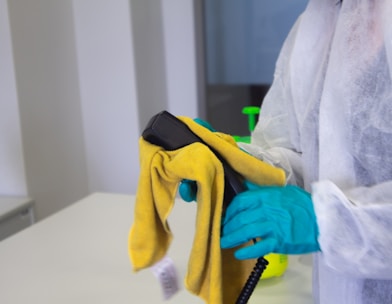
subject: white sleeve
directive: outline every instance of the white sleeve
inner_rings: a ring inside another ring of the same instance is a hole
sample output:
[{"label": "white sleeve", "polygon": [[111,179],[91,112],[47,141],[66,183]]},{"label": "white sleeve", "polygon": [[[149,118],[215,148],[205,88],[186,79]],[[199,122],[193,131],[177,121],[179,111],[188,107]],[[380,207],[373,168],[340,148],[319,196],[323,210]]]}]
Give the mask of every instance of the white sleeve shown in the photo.
[{"label": "white sleeve", "polygon": [[240,148],[259,159],[264,161],[269,164],[280,168],[284,170],[286,175],[286,184],[292,184],[297,185],[303,187],[302,168],[301,163],[301,158],[300,154],[296,152],[286,148],[280,147],[275,147],[267,149],[264,149],[257,145],[252,144],[238,143]]},{"label": "white sleeve", "polygon": [[251,144],[240,144],[241,148],[256,157],[274,166],[282,168],[286,174],[286,183],[293,184],[303,187],[302,166],[299,128],[294,101],[292,95],[291,74],[286,72],[290,65],[291,57],[291,53],[296,41],[297,32],[300,22],[301,16],[291,30],[283,46],[276,64],[273,83],[266,96],[262,104],[259,120],[252,134]]},{"label": "white sleeve", "polygon": [[392,279],[392,185],[391,181],[371,187],[363,187],[352,189],[343,193],[336,185],[329,181],[322,181],[312,184],[312,195],[319,228],[319,242],[324,259],[327,265],[337,271],[359,277],[378,279]]}]

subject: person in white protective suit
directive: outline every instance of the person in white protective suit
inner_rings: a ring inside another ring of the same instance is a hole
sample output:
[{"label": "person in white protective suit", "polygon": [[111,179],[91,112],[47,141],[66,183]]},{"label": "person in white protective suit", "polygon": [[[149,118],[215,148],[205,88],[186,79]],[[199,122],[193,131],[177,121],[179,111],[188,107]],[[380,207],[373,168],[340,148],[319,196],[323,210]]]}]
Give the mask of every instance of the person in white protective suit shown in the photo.
[{"label": "person in white protective suit", "polygon": [[281,187],[262,187],[250,185],[248,190],[236,196],[226,211],[222,224],[221,247],[230,248],[260,236],[261,241],[235,252],[238,259],[256,258],[272,252],[291,254],[300,254],[314,252],[314,277],[313,288],[314,302],[322,304],[367,304],[392,303],[392,74],[392,0],[310,0],[305,10],[294,25],[285,42],[277,62],[273,83],[263,102],[259,119],[250,144],[240,146],[253,155],[282,168],[286,171],[288,185]]},{"label": "person in white protective suit", "polygon": [[[392,303],[392,64],[392,0],[345,0],[338,3],[334,0],[310,0],[305,10],[296,22],[285,42],[277,62],[273,83],[262,105],[261,113],[250,144],[241,147],[256,156],[283,168],[287,172],[289,184],[294,184],[311,193],[311,201],[314,208],[317,228],[309,232],[316,233],[319,252],[315,254],[313,287],[315,303],[328,304],[367,304]],[[317,247],[294,250],[286,249],[280,250],[279,244],[272,247],[286,253],[301,253],[318,251]],[[230,241],[230,232],[222,237],[222,247],[230,247],[246,239]],[[238,225],[241,209],[233,207],[231,221]],[[254,190],[255,195],[260,194],[263,190]],[[312,226],[311,219],[303,225]],[[246,228],[237,228],[242,234]],[[256,231],[251,237],[260,236]],[[242,257],[246,259],[246,251]]]}]

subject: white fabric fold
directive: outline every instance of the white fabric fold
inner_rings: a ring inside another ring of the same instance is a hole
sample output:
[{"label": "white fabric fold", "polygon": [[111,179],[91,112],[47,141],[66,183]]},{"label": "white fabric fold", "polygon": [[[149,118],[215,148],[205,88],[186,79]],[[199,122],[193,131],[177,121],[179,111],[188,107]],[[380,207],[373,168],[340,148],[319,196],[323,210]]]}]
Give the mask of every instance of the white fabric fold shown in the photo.
[{"label": "white fabric fold", "polygon": [[257,156],[283,168],[289,178],[287,182],[297,184],[312,192],[320,233],[319,241],[323,252],[316,257],[314,284],[315,302],[325,304],[335,303],[360,304],[392,303],[392,99],[392,0],[345,0],[341,3],[334,0],[310,0],[305,10],[293,27],[284,44],[277,62],[273,83],[262,105],[258,123],[252,135],[251,145],[243,147]]}]

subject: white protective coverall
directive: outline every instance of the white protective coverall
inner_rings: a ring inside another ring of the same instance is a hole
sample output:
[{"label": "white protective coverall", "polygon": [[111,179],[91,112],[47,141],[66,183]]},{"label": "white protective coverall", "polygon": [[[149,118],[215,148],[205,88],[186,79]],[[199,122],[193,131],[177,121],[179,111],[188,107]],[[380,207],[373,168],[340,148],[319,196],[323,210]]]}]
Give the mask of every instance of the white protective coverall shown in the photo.
[{"label": "white protective coverall", "polygon": [[251,144],[241,146],[258,157],[284,168],[288,174],[288,183],[294,183],[311,191],[319,228],[320,253],[315,254],[313,292],[316,304],[367,304],[392,303],[392,74],[392,0],[345,0],[341,3],[336,0],[310,0],[304,12],[297,21],[286,40],[277,62],[273,84],[263,102],[259,121],[253,134]]}]

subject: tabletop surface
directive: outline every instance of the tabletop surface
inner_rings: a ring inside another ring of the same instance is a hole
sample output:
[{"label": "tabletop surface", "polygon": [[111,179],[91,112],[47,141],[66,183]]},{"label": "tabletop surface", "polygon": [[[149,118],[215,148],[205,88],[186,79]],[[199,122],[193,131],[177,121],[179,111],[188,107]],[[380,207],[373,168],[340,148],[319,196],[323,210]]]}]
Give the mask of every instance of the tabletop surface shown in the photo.
[{"label": "tabletop surface", "polygon": [[[181,291],[168,301],[163,301],[161,289],[152,272],[147,269],[134,274],[132,270],[127,251],[127,241],[129,230],[133,220],[134,196],[104,193],[95,193],[0,243],[0,303],[19,304],[31,303],[35,304],[92,303],[96,304],[149,303],[204,303],[201,299],[194,296],[184,289],[182,282],[186,269],[194,232],[193,225],[197,205],[177,201],[169,219],[174,238],[168,254],[173,259],[180,277]],[[311,291],[311,256],[290,256],[289,267],[284,276],[261,281],[248,303],[291,304],[312,304]]]}]

